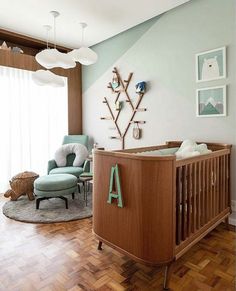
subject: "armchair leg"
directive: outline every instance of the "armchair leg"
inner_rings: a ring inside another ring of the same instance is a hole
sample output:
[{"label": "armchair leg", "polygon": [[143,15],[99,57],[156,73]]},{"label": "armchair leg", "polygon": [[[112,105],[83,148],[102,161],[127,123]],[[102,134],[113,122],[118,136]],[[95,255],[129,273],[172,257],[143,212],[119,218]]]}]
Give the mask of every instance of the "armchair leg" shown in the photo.
[{"label": "armchair leg", "polygon": [[68,199],[65,197],[61,196],[58,196],[54,197],[41,197],[36,199],[36,209],[39,209],[40,202],[43,200],[47,200],[53,198],[59,198],[65,201],[66,209],[68,209]]},{"label": "armchair leg", "polygon": [[59,198],[65,201],[66,209],[68,209],[68,199],[66,197],[62,196],[57,196],[57,198]]},{"label": "armchair leg", "polygon": [[40,201],[41,201],[40,198],[37,198],[36,201],[36,209],[39,209]]},{"label": "armchair leg", "polygon": [[39,197],[41,198],[37,198],[36,201],[36,209],[39,209],[39,206],[41,201],[50,199],[52,197]]}]

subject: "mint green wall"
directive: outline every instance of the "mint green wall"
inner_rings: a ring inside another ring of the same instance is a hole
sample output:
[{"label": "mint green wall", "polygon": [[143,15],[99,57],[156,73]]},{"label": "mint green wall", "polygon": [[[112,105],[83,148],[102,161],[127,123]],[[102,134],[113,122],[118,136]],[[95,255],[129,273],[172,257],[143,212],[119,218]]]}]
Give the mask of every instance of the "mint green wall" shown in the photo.
[{"label": "mint green wall", "polygon": [[[83,127],[84,133],[89,135],[100,145],[109,149],[120,148],[120,142],[109,138],[117,133],[108,128],[113,125],[108,121],[101,121],[99,117],[108,115],[107,108],[102,102],[102,97],[107,96],[110,104],[114,104],[114,96],[106,87],[112,76],[112,69],[115,65],[120,71],[123,77],[127,78],[129,72],[135,72],[129,90],[131,98],[135,101],[134,87],[136,82],[144,80],[149,82],[149,88],[142,102],[141,107],[146,107],[148,111],[137,113],[137,120],[145,120],[146,124],[142,125],[143,133],[142,139],[137,141],[132,138],[132,127],[128,133],[126,141],[126,147],[135,147],[159,144],[169,140],[180,140],[189,138],[194,140],[229,143],[233,144],[232,166],[233,196],[236,201],[236,132],[235,128],[236,122],[236,57],[235,0],[193,0],[164,14],[140,37],[117,59],[108,63],[107,58],[112,60],[113,50],[109,49],[113,43],[118,47],[119,39],[115,37],[98,45],[101,52],[99,63],[105,63],[103,70],[98,70],[96,65],[84,70],[83,80],[86,85],[83,95]],[[195,54],[224,46],[227,46],[227,79],[196,83],[195,64]],[[226,117],[220,117],[202,118],[196,117],[196,89],[227,84],[227,101],[228,105]],[[129,104],[126,104],[121,114],[120,127],[124,129],[130,114]],[[132,35],[132,28],[128,33]]]},{"label": "mint green wall", "polygon": [[111,65],[127,51],[156,21],[160,17],[158,16],[147,21],[113,37],[107,40],[92,47],[93,50],[96,51],[99,57],[98,62],[92,66],[83,66],[82,70],[83,82],[83,91],[87,90]]}]

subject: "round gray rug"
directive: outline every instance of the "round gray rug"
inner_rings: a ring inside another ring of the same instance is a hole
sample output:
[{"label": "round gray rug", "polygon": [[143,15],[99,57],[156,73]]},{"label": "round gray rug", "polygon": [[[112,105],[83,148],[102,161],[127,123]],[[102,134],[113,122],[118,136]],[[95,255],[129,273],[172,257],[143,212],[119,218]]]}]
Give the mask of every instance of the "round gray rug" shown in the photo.
[{"label": "round gray rug", "polygon": [[36,204],[35,200],[29,201],[27,196],[22,196],[16,201],[9,201],[4,204],[2,210],[4,215],[10,218],[18,221],[36,223],[48,223],[63,222],[77,220],[90,217],[92,216],[92,196],[90,192],[88,195],[88,202],[86,207],[82,194],[75,193],[75,199],[73,200],[70,195],[67,196],[69,209],[65,209],[65,202],[58,198],[53,198],[48,200],[44,200],[40,202],[39,210],[36,210]]}]

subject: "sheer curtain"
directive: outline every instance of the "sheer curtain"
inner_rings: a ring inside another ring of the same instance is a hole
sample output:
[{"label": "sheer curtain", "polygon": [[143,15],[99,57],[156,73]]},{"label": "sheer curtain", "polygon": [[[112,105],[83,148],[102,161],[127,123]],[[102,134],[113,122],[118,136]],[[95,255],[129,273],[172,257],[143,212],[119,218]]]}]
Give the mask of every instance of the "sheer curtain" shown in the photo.
[{"label": "sheer curtain", "polygon": [[32,72],[18,69],[0,66],[0,193],[7,189],[9,179],[16,174],[25,170],[34,171],[40,175],[46,174],[47,166],[47,161],[54,156],[55,151],[61,144],[63,136],[67,133],[68,124],[67,95],[67,85],[62,88],[56,88],[48,86],[42,87],[36,85],[32,79]]}]

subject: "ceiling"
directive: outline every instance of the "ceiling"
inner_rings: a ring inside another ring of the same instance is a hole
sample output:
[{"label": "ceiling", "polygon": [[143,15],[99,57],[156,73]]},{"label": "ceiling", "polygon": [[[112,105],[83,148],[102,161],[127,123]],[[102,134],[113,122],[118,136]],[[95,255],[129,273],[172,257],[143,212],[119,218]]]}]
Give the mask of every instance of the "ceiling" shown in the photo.
[{"label": "ceiling", "polygon": [[[75,48],[80,46],[81,40],[81,33],[80,22],[86,22],[88,26],[85,31],[85,44],[89,46],[96,44],[117,34],[143,22],[151,18],[191,0],[129,0],[61,0],[7,0],[0,0],[0,28],[26,35],[43,40],[46,40],[46,33],[43,25],[49,24],[52,25],[53,21],[52,17],[48,11],[55,10],[59,11],[61,15],[57,20],[57,43],[68,48]],[[50,40],[54,39],[52,31],[50,35]]]}]

